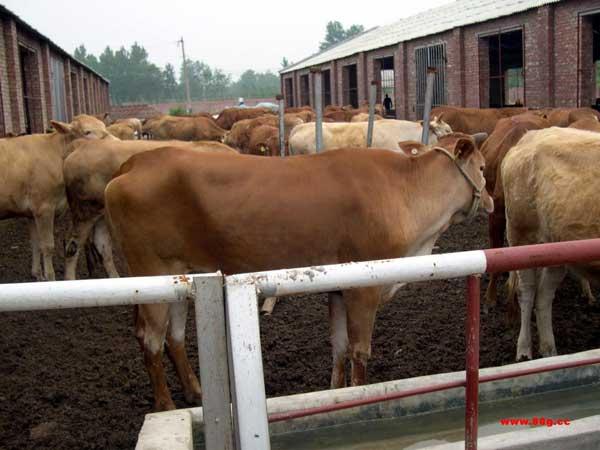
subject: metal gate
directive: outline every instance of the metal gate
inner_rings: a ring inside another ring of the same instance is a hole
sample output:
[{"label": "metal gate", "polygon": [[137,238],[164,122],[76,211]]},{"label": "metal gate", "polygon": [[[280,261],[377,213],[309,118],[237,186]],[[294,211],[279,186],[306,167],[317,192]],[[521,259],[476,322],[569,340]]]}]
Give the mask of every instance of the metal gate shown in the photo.
[{"label": "metal gate", "polygon": [[446,47],[445,43],[442,43],[415,49],[416,73],[416,114],[419,119],[423,117],[427,79],[427,68],[431,67],[436,69],[433,93],[433,107],[444,105],[447,103],[446,96]]}]

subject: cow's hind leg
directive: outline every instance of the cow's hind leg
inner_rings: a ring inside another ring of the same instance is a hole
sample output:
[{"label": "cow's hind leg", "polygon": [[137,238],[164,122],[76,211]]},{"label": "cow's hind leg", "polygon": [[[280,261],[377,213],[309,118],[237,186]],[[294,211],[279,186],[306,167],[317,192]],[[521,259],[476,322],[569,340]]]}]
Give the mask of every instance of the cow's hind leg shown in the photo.
[{"label": "cow's hind leg", "polygon": [[199,381],[190,364],[187,355],[185,347],[185,339],[186,323],[188,311],[188,301],[170,304],[169,313],[169,326],[167,340],[167,352],[175,368],[183,387],[185,399],[189,403],[194,403],[200,401],[202,397],[202,393]]},{"label": "cow's hind leg", "polygon": [[65,280],[75,280],[78,257],[81,249],[87,241],[94,227],[95,218],[87,220],[74,222],[71,234],[68,238],[65,245]]},{"label": "cow's hind leg", "polygon": [[347,323],[351,362],[351,385],[353,386],[365,384],[367,379],[367,364],[371,354],[371,342],[373,329],[377,310],[381,297],[381,288],[363,288],[359,289],[349,290],[343,292],[345,306],[347,313]]},{"label": "cow's hind leg", "polygon": [[37,232],[37,228],[36,224],[34,220],[29,220],[28,224],[30,236],[30,240],[32,253],[32,264],[31,273],[34,278],[38,281],[42,281],[44,279],[42,270],[41,261],[41,254],[39,241],[39,237]]},{"label": "cow's hind leg", "polygon": [[346,386],[346,379],[345,366],[348,355],[349,344],[347,328],[347,313],[342,294],[338,292],[329,293],[330,338],[332,347],[333,363],[330,388],[341,388]]},{"label": "cow's hind leg", "polygon": [[144,361],[151,383],[153,389],[155,402],[154,407],[155,411],[162,411],[175,409],[175,405],[171,397],[168,387],[162,359],[164,345],[169,319],[169,304],[149,304],[136,306],[137,310],[136,321],[136,336],[142,349],[144,357]]},{"label": "cow's hind leg", "polygon": [[557,355],[552,326],[552,304],[556,290],[561,283],[565,276],[567,270],[562,266],[557,267],[547,267],[542,269],[537,290],[536,301],[536,319],[539,337],[540,352],[544,357]]},{"label": "cow's hind leg", "polygon": [[39,245],[43,260],[44,276],[45,280],[50,281],[55,281],[55,273],[53,265],[53,258],[55,250],[54,237],[54,218],[55,212],[54,208],[46,208],[38,214],[34,216]]},{"label": "cow's hind leg", "polygon": [[532,359],[531,319],[536,293],[537,282],[536,269],[521,270],[517,272],[518,280],[519,305],[521,312],[521,323],[517,346],[516,360],[518,361],[523,358]]},{"label": "cow's hind leg", "polygon": [[102,217],[94,226],[93,242],[95,246],[102,258],[102,262],[107,274],[111,278],[118,278],[119,274],[114,263],[112,243],[109,231],[104,217]]},{"label": "cow's hind leg", "polygon": [[[496,210],[489,215],[489,234],[490,248],[499,248],[504,246],[504,238],[506,226],[506,222],[504,208],[500,211]],[[495,307],[497,300],[497,287],[499,274],[495,273],[491,273],[485,296],[485,301],[483,308],[484,313],[488,313],[489,309]]]}]

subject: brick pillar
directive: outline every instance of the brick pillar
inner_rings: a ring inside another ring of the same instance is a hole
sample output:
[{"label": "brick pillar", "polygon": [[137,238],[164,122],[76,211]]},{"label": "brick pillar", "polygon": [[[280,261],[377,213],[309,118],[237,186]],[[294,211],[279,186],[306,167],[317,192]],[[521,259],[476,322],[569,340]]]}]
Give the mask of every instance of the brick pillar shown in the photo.
[{"label": "brick pillar", "polygon": [[577,100],[577,106],[583,107],[592,105],[595,100],[595,86],[593,62],[593,31],[592,22],[589,17],[582,16],[578,19],[580,20],[579,55],[579,97]]},{"label": "brick pillar", "polygon": [[21,70],[17,37],[16,24],[14,20],[10,19],[5,22],[3,26],[6,56],[6,68],[8,76],[8,83],[12,126],[6,126],[6,132],[11,131],[17,134],[21,133],[25,131],[25,125]]},{"label": "brick pillar", "polygon": [[394,102],[396,109],[396,119],[408,119],[409,115],[408,85],[407,66],[408,60],[406,52],[406,46],[404,42],[400,42],[394,56],[394,65],[395,97]]},{"label": "brick pillar", "polygon": [[475,107],[484,108],[489,107],[489,87],[490,89],[489,80],[489,40],[481,37],[478,41],[478,51],[479,73],[479,104]]},{"label": "brick pillar", "polygon": [[524,32],[525,46],[525,65],[524,69],[525,83],[525,98],[526,106],[533,107],[550,107],[554,105],[554,60],[554,40],[553,36],[554,28],[554,8],[551,4],[539,7],[536,11],[535,20],[532,27],[536,32]]},{"label": "brick pillar", "polygon": [[357,60],[357,68],[358,106],[360,107],[364,102],[368,102],[368,80],[367,71],[366,56],[365,52],[359,52]]},{"label": "brick pillar", "polygon": [[64,65],[64,75],[65,87],[66,107],[67,119],[70,123],[74,115],[73,98],[73,88],[71,78],[71,63],[70,58],[65,58]]},{"label": "brick pillar", "polygon": [[464,45],[464,37],[462,28],[455,28],[452,32],[451,38],[448,42],[446,51],[447,59],[447,101],[449,105],[461,106],[465,106],[466,102],[465,83],[465,68]]}]

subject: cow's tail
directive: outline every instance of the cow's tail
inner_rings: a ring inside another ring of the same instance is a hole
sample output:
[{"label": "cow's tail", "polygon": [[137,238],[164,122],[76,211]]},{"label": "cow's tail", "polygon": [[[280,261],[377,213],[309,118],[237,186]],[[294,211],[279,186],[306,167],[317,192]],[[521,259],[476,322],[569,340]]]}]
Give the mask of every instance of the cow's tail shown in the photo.
[{"label": "cow's tail", "polygon": [[516,271],[510,271],[507,283],[507,288],[508,292],[507,297],[507,318],[510,323],[516,322],[519,317],[518,294],[518,287],[519,283],[518,279],[518,275]]}]

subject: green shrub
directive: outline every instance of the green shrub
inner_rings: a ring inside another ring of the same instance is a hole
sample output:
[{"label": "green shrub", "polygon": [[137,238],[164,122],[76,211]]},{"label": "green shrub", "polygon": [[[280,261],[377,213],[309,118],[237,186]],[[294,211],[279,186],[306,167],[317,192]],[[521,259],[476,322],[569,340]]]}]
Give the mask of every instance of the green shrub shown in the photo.
[{"label": "green shrub", "polygon": [[188,114],[185,108],[180,106],[176,107],[169,110],[169,115],[176,116],[184,116],[188,115]]}]

